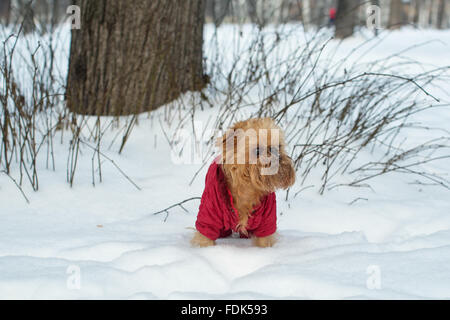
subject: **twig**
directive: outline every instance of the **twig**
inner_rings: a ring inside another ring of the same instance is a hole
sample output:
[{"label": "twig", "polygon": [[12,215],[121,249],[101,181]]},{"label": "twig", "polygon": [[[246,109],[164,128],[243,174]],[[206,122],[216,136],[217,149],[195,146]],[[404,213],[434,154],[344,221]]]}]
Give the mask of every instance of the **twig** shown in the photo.
[{"label": "twig", "polygon": [[30,203],[30,202],[26,195],[25,194],[23,190],[14,178],[9,175],[5,170],[1,170],[0,173],[3,173],[11,179],[19,190],[24,198],[29,205]]},{"label": "twig", "polygon": [[80,142],[93,150],[98,153],[109,161],[135,188],[140,191],[143,190],[123,171],[115,162],[115,161],[110,158],[103,153],[99,150],[98,149],[91,146],[87,143],[81,139],[79,139]]},{"label": "twig", "polygon": [[369,200],[366,198],[359,197],[355,199],[349,203],[347,204],[351,206],[352,205],[358,201],[362,200],[367,201]]},{"label": "twig", "polygon": [[201,200],[201,197],[194,197],[187,199],[175,204],[168,207],[160,211],[151,214],[153,215],[157,215],[164,212],[168,214],[169,213],[168,211],[173,208],[178,206],[182,208],[184,211],[189,212],[183,207],[183,203],[184,204],[191,201],[196,200]]}]

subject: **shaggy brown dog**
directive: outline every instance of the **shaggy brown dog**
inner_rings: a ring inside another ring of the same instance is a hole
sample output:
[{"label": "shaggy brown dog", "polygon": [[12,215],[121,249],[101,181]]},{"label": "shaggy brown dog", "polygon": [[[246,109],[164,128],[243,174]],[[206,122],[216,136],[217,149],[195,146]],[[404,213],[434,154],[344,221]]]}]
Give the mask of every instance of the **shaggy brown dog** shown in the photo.
[{"label": "shaggy brown dog", "polygon": [[[240,222],[236,228],[241,234],[247,235],[247,224],[254,208],[258,206],[263,198],[278,189],[286,189],[295,183],[295,172],[291,158],[286,154],[284,136],[280,128],[269,118],[258,118],[236,123],[224,136],[218,139],[218,146],[221,151],[220,155],[222,164],[220,165],[225,177],[227,187],[231,194],[234,207],[238,212]],[[194,246],[204,247],[214,245],[216,242],[197,231],[191,242]],[[254,245],[261,247],[271,247],[275,242],[275,234],[264,237],[252,237]]]}]

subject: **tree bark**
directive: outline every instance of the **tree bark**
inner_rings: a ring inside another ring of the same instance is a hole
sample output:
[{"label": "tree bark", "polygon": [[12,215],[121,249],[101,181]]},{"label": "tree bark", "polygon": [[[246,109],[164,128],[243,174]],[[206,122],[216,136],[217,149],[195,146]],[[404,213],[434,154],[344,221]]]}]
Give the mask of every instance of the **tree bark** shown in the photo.
[{"label": "tree bark", "polygon": [[389,24],[389,29],[397,29],[401,27],[403,23],[403,5],[402,0],[391,0],[390,2],[389,21],[388,26]]},{"label": "tree bark", "polygon": [[202,53],[205,0],[167,0],[163,1],[143,0],[126,1],[120,0],[79,0],[75,3],[81,7],[81,29],[72,31],[69,69],[66,94],[68,108],[75,113],[95,115],[116,115],[135,114],[152,110],[177,98],[183,92],[200,90],[206,85],[206,78],[203,74],[203,57]]},{"label": "tree bark", "polygon": [[356,22],[357,13],[359,8],[358,6],[359,2],[358,0],[338,0],[336,19],[335,26],[336,24],[335,36],[336,38],[343,39],[352,36]]}]

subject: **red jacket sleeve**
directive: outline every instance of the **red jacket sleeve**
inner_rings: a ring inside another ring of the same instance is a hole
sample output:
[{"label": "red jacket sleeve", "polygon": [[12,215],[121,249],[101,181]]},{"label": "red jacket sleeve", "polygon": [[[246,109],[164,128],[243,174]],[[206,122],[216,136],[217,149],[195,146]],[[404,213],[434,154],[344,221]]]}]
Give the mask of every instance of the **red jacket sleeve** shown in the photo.
[{"label": "red jacket sleeve", "polygon": [[264,205],[265,209],[262,214],[262,218],[260,223],[258,227],[254,230],[253,234],[257,237],[266,237],[271,235],[275,233],[277,228],[276,200],[276,196],[275,193],[270,193],[265,200],[266,202]]},{"label": "red jacket sleeve", "polygon": [[208,214],[208,211],[200,209],[195,226],[198,232],[199,232],[206,237],[214,241],[220,237],[221,231],[220,222],[217,218],[217,215]]}]

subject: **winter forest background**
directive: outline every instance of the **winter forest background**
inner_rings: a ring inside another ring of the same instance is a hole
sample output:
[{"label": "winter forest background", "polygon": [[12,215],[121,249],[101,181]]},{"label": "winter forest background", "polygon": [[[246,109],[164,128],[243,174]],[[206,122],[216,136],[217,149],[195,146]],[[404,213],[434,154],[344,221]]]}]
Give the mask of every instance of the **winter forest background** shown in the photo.
[{"label": "winter forest background", "polygon": [[[450,0],[197,0],[131,1],[109,0],[0,0],[0,299],[44,298],[243,299],[271,298],[318,299],[384,299],[450,298],[450,171],[450,98]],[[293,188],[277,193],[279,242],[271,249],[254,249],[246,239],[221,239],[215,248],[197,249],[189,247],[207,167],[215,156],[214,137],[238,120],[267,116],[274,118],[286,132],[286,139],[298,176]]]},{"label": "winter forest background", "polygon": [[[206,22],[213,22],[217,27],[222,23],[238,23],[251,22],[256,24],[265,25],[269,23],[284,23],[298,21],[308,25],[323,26],[329,23],[329,8],[337,8],[338,0],[320,0],[316,1],[286,0],[261,1],[255,0],[206,0]],[[425,28],[445,29],[449,27],[449,5],[447,0],[375,0],[373,1],[347,1],[350,5],[355,7],[354,13],[357,17],[354,25],[365,25],[367,18],[364,8],[368,5],[378,5],[389,10],[383,10],[382,20],[384,25],[396,28],[406,25]],[[0,5],[1,18],[4,24],[15,23],[21,23],[23,18],[28,15],[29,25],[44,23],[59,22],[67,18],[66,9],[73,2],[68,0],[3,0]]]}]

